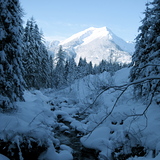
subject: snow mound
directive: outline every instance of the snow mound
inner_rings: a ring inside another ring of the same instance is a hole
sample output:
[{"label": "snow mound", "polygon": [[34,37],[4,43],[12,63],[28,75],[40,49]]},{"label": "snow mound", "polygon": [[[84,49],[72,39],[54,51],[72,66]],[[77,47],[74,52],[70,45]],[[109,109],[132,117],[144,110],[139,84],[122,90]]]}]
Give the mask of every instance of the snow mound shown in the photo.
[{"label": "snow mound", "polygon": [[8,160],[10,159],[5,156],[1,154],[0,155],[0,160]]},{"label": "snow mound", "polygon": [[[93,100],[97,94],[102,88],[111,84],[112,83],[112,79],[110,73],[106,72],[101,73],[103,74],[95,75],[89,75],[81,79],[75,81],[70,87],[66,88],[63,92],[66,92],[67,95],[68,93],[74,95],[78,100],[79,101],[85,103],[92,103]],[[94,91],[91,91],[92,90]]]},{"label": "snow mound", "polygon": [[113,77],[115,86],[116,85],[121,85],[125,84],[129,82],[129,78],[130,70],[129,68],[124,68],[116,72],[114,76]]},{"label": "snow mound", "polygon": [[39,160],[72,160],[73,159],[72,155],[69,151],[65,150],[63,150],[59,153],[56,152],[54,147],[52,144],[47,150],[47,151],[41,154],[39,158]]},{"label": "snow mound", "polygon": [[110,128],[106,127],[98,127],[100,128],[96,128],[92,133],[81,138],[81,142],[86,148],[90,148],[95,149],[101,151],[101,153],[99,154],[103,155],[107,157],[109,156],[110,158],[111,152],[111,148],[112,146],[110,140],[109,142]]}]

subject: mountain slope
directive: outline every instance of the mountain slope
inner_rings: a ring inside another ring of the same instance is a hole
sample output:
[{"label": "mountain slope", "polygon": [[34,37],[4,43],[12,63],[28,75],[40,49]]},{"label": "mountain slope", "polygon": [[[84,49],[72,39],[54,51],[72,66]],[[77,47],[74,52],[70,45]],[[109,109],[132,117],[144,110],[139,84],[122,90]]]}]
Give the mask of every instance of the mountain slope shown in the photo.
[{"label": "mountain slope", "polygon": [[[75,56],[77,63],[80,57],[85,58],[89,62],[90,60],[94,64],[99,64],[99,62],[103,59],[107,60],[108,61],[124,63],[130,63],[131,59],[131,56],[134,51],[134,44],[130,44],[118,37],[110,30],[105,27],[99,28],[97,28],[91,27],[74,35],[63,41],[58,44],[62,45],[68,56]],[[55,51],[58,49],[54,46],[51,50]]]}]

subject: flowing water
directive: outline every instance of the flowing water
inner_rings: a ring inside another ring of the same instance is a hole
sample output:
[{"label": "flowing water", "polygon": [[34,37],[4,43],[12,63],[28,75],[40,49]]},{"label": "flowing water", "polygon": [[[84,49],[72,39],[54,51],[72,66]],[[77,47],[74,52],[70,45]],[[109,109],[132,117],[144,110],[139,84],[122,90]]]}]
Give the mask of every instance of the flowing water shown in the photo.
[{"label": "flowing water", "polygon": [[59,121],[69,128],[69,130],[62,131],[58,130],[57,131],[55,137],[60,140],[61,145],[63,144],[69,146],[73,150],[72,154],[73,156],[73,160],[98,160],[98,152],[96,150],[92,149],[85,148],[81,143],[80,140],[81,136],[82,138],[83,133],[80,132],[72,128],[71,129],[70,122],[65,121],[61,120]]}]

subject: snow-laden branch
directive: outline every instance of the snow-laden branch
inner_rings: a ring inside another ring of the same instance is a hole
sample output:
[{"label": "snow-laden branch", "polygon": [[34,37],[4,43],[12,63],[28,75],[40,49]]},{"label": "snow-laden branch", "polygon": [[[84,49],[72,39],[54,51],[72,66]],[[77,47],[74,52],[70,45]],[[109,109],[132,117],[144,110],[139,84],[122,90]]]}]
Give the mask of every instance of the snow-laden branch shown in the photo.
[{"label": "snow-laden branch", "polygon": [[106,88],[105,91],[111,88],[118,89],[125,87],[127,87],[127,88],[132,85],[147,82],[145,81],[159,80],[160,80],[160,76],[149,76],[151,77],[147,77],[136,80],[132,82],[127,83],[119,86],[111,86]]},{"label": "snow-laden branch", "polygon": [[160,64],[147,64],[141,67],[138,67],[138,69],[142,69],[149,66],[160,66]]}]

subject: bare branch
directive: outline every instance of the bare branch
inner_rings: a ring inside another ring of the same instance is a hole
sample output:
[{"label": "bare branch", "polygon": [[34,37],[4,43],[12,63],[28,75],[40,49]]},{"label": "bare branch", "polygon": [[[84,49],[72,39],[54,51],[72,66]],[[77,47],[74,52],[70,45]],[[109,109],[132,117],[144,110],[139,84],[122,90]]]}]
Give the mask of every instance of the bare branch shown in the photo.
[{"label": "bare branch", "polygon": [[88,109],[92,107],[100,96],[101,95],[107,90],[109,89],[109,88],[102,91],[97,95],[92,104],[91,104],[87,107],[80,113],[81,115]]},{"label": "bare branch", "polygon": [[143,83],[147,81],[151,81],[156,79],[160,80],[160,76],[154,76],[150,77],[146,77],[139,80],[138,80],[131,82],[118,86],[107,86],[107,87],[103,89],[104,90],[100,92],[94,100],[92,104],[91,104],[83,110],[80,114],[80,115],[84,114],[85,111],[93,106],[97,100],[100,96],[101,95],[106,91],[112,88],[116,90],[122,90],[122,92],[125,88],[125,90],[130,86],[136,84],[142,83],[143,81]]},{"label": "bare branch", "polygon": [[137,114],[127,115],[127,118],[126,116],[125,120],[130,117],[134,117],[132,116],[136,117],[137,116],[141,116],[146,115],[146,113],[152,102],[154,95],[154,90],[151,95],[150,101],[149,102],[145,109],[142,113]]},{"label": "bare branch", "polygon": [[107,116],[104,116],[106,117],[102,119],[92,130],[93,131],[90,131],[89,135],[88,133],[88,138],[90,136],[92,132],[106,120],[112,113],[117,104],[117,103],[121,97],[127,89],[129,86],[127,86],[120,94],[117,98],[111,110]]},{"label": "bare branch", "polygon": [[28,125],[31,125],[33,122],[40,114],[44,112],[45,111],[42,111],[36,115]]},{"label": "bare branch", "polygon": [[[96,98],[93,102],[92,105],[94,104],[101,94],[103,94],[103,93],[111,88],[113,88],[117,90],[123,89],[123,90],[117,98],[111,110],[108,115],[105,116],[92,130],[88,135],[88,137],[90,136],[92,132],[106,120],[112,113],[114,109],[117,104],[117,103],[126,90],[132,85],[141,83],[143,82],[144,84],[144,82],[153,80],[158,79],[159,81],[160,77],[156,76],[152,76],[154,77],[148,77],[132,82],[119,86],[110,86],[103,90]],[[130,117],[143,116],[143,114],[146,118],[146,125],[147,123],[147,118],[146,113],[152,102],[154,95],[155,90],[153,91],[152,91],[150,100],[147,106],[143,112],[138,114],[128,115],[127,114],[127,118],[125,120]],[[91,105],[85,109],[82,113],[84,113],[87,109],[91,107]],[[144,130],[146,127],[143,129]]]}]

